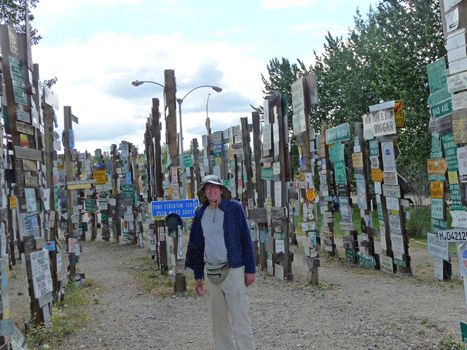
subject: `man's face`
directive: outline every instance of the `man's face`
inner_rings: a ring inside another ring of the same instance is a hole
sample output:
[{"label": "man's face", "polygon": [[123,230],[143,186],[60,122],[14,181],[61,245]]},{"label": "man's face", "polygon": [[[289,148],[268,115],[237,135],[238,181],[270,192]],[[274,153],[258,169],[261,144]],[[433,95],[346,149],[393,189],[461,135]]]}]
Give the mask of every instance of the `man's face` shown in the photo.
[{"label": "man's face", "polygon": [[221,186],[209,183],[205,186],[205,194],[209,201],[217,201],[220,197],[221,196],[220,192],[220,187]]}]

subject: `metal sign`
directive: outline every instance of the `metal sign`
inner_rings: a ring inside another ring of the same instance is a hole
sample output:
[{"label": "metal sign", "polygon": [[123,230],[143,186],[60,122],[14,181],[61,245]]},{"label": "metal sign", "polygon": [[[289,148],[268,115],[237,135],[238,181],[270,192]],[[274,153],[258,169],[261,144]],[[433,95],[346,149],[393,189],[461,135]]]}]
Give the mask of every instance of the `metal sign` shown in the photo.
[{"label": "metal sign", "polygon": [[440,242],[437,237],[438,237],[437,234],[432,233],[428,232],[427,235],[428,250],[428,254],[432,255],[433,256],[444,260],[449,261],[449,244],[446,242]]},{"label": "metal sign", "polygon": [[453,109],[452,102],[451,98],[450,98],[430,107],[430,112],[432,117],[434,118],[438,118],[452,113]]},{"label": "metal sign", "polygon": [[444,196],[444,182],[431,182],[430,185],[430,197],[433,198],[438,198],[442,199]]},{"label": "metal sign", "polygon": [[444,151],[445,157],[449,171],[458,171],[457,150],[457,146],[454,142],[454,138],[453,131],[442,136]]},{"label": "metal sign", "polygon": [[332,144],[336,142],[340,142],[349,140],[350,138],[350,128],[349,123],[345,123],[333,128],[326,130],[325,134],[326,138],[326,144]]},{"label": "metal sign", "polygon": [[461,147],[457,149],[458,166],[459,172],[459,178],[461,182],[467,182],[467,146],[463,147]]},{"label": "metal sign", "polygon": [[439,231],[437,236],[439,241],[444,242],[463,242],[467,241],[467,231],[465,230],[441,230],[443,231]]},{"label": "metal sign", "polygon": [[172,213],[178,214],[182,218],[190,218],[194,217],[195,210],[199,205],[198,199],[192,199],[190,200],[163,201],[159,202],[155,201],[151,202],[152,214],[154,217],[158,217],[167,216]]},{"label": "metal sign", "polygon": [[433,94],[445,89],[447,82],[446,62],[444,56],[433,63],[427,65],[427,71],[430,89],[430,93]]},{"label": "metal sign", "polygon": [[451,226],[455,227],[456,228],[467,228],[467,212],[463,211],[450,211],[450,213],[452,217],[452,221]]}]

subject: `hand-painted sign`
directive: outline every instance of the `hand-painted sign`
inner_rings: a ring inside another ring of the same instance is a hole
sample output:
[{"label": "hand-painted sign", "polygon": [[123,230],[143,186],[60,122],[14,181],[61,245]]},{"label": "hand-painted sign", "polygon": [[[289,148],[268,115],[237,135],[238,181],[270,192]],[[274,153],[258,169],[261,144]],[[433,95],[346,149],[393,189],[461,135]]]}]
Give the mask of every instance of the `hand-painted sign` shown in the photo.
[{"label": "hand-painted sign", "polygon": [[427,162],[427,168],[428,174],[445,174],[448,168],[448,164],[444,158],[439,158],[441,159],[428,159]]},{"label": "hand-painted sign", "polygon": [[433,198],[443,198],[444,196],[444,182],[431,182],[430,185],[430,197]]},{"label": "hand-painted sign", "polygon": [[393,107],[390,109],[380,110],[363,116],[364,132],[364,138],[367,140],[373,139],[375,137],[396,134],[397,132],[394,111]]}]

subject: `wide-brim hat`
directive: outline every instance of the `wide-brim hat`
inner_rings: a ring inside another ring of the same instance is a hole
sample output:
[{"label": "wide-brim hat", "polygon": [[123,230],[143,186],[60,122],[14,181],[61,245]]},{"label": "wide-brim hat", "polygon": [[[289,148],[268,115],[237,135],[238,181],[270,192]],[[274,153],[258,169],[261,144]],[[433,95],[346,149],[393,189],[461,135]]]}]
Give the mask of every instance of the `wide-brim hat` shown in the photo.
[{"label": "wide-brim hat", "polygon": [[201,186],[197,193],[200,203],[203,204],[206,202],[207,198],[205,194],[205,187],[208,183],[213,184],[220,186],[221,194],[223,197],[229,200],[231,199],[231,193],[223,183],[223,181],[218,176],[214,175],[207,175],[202,179]]}]

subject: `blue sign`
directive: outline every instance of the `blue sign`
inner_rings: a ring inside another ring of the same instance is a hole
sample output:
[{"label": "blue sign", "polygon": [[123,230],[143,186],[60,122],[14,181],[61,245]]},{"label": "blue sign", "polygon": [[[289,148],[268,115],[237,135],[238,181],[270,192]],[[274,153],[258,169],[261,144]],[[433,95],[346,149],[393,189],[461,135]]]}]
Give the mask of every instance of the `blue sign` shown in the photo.
[{"label": "blue sign", "polygon": [[69,135],[68,133],[69,143],[69,148],[74,148],[75,144],[74,139],[75,141],[74,135],[74,131],[71,129],[69,129]]},{"label": "blue sign", "polygon": [[190,218],[194,217],[195,209],[199,206],[199,202],[196,198],[191,200],[182,200],[168,201],[152,202],[152,215],[156,217],[166,216],[172,213],[176,213],[182,218]]}]

